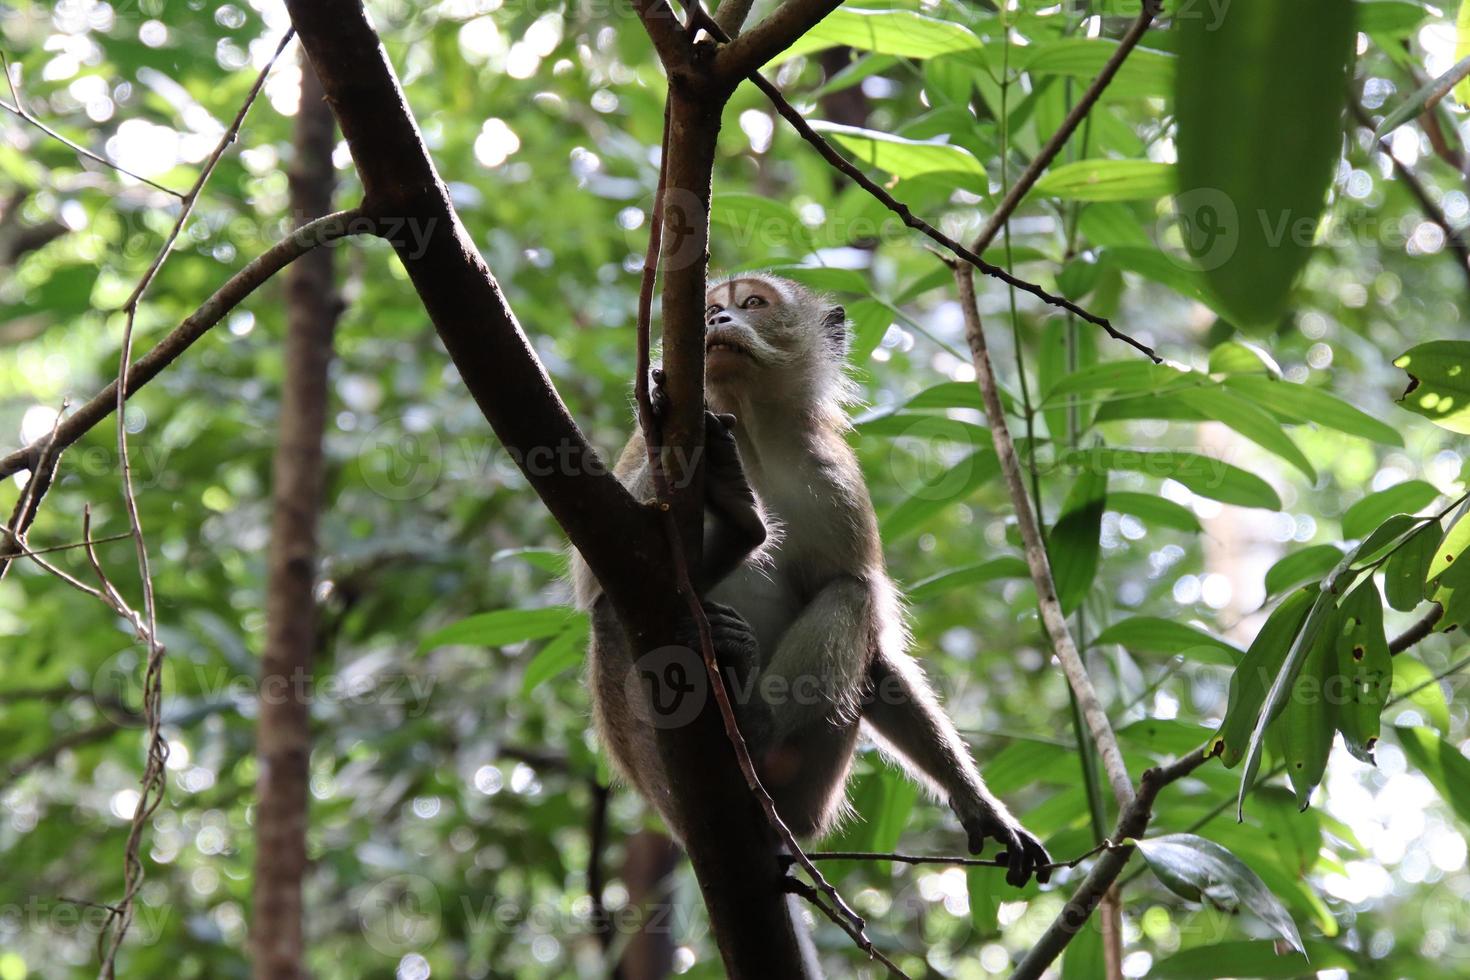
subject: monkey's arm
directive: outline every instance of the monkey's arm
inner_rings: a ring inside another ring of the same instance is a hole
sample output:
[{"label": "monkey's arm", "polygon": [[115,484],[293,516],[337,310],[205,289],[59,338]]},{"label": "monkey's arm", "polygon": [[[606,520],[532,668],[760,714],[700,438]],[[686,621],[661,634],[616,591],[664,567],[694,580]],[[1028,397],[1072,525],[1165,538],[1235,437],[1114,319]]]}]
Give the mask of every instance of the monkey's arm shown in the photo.
[{"label": "monkey's arm", "polygon": [[913,658],[904,653],[883,651],[874,660],[869,671],[863,718],[887,746],[891,747],[917,776],[948,800],[968,834],[971,853],[979,854],[987,837],[1001,841],[1008,859],[1007,882],[1015,886],[1023,885],[1033,872],[1041,883],[1048,881],[1050,857],[1041,842],[1023,828],[1002,803],[989,792],[965,744]]}]

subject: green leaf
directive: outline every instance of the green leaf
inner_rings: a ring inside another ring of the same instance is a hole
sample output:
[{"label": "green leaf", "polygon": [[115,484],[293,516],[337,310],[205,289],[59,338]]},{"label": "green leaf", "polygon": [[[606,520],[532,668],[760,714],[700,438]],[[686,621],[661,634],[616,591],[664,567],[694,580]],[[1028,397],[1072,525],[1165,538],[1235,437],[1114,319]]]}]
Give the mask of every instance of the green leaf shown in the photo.
[{"label": "green leaf", "polygon": [[983,43],[974,33],[954,22],[927,17],[907,10],[879,10],[855,8],[838,8],[829,14],[798,41],[777,57],[782,60],[834,46],[846,46],[856,50],[909,58],[923,59],[958,52],[983,52]]},{"label": "green leaf", "polygon": [[[864,820],[848,822],[832,841],[832,850],[842,850],[890,852],[894,850],[907,823],[919,792],[918,786],[893,767],[883,765],[863,774],[853,781],[849,796],[856,811],[864,814]],[[838,880],[858,862],[839,862],[831,870],[833,880]]]},{"label": "green leaf", "polygon": [[1083,927],[1064,949],[1061,961],[1060,980],[1096,980],[1098,973],[1098,964],[1104,962],[1104,955],[1101,928],[1091,928]]},{"label": "green leaf", "polygon": [[1231,769],[1244,758],[1250,735],[1262,708],[1270,682],[1280,671],[1294,639],[1298,634],[1316,597],[1316,589],[1302,589],[1291,594],[1271,613],[1231,676],[1228,708],[1211,748],[1220,754],[1224,765]]},{"label": "green leaf", "polygon": [[1410,383],[1398,401],[1400,405],[1429,419],[1439,426],[1461,434],[1470,434],[1470,342],[1442,340],[1416,346],[1395,359],[1394,363],[1409,375]]},{"label": "green leaf", "polygon": [[[1456,19],[1456,43],[1454,55],[1457,62],[1470,55],[1470,0],[1461,0]],[[1455,97],[1462,106],[1470,106],[1470,81],[1463,81],[1454,88]]]},{"label": "green leaf", "polygon": [[1203,530],[1198,520],[1190,509],[1168,499],[1153,494],[1133,492],[1110,492],[1108,501],[1109,509],[1141,519],[1145,523],[1197,534]]},{"label": "green leaf", "polygon": [[1402,434],[1393,427],[1319,388],[1258,376],[1236,376],[1226,377],[1224,384],[1239,394],[1295,421],[1309,422],[1386,445],[1403,446]]},{"label": "green leaf", "polygon": [[1390,606],[1401,611],[1411,611],[1424,601],[1431,563],[1443,537],[1443,527],[1435,520],[1414,532],[1401,548],[1388,558],[1383,567],[1385,595]]},{"label": "green leaf", "polygon": [[1314,484],[1318,474],[1302,452],[1285,432],[1280,424],[1256,404],[1222,387],[1208,386],[1182,390],[1171,396],[1204,415],[1225,425],[1251,441],[1295,466]]},{"label": "green leaf", "polygon": [[814,120],[811,127],[829,135],[863,163],[901,178],[912,178],[930,174],[954,174],[969,178],[963,182],[979,193],[987,192],[985,169],[968,150],[955,144],[907,139],[879,131]]},{"label": "green leaf", "polygon": [[906,592],[912,602],[924,602],[955,589],[1005,578],[1029,579],[1029,569],[1024,561],[1015,557],[1007,556],[942,572],[922,579],[912,585]]},{"label": "green leaf", "polygon": [[1252,870],[1227,849],[1218,844],[1193,834],[1171,834],[1137,841],[1138,850],[1160,881],[1177,894],[1192,901],[1205,902],[1230,912],[1244,907],[1260,918],[1282,939],[1298,950],[1303,950],[1301,938],[1289,913]]},{"label": "green leaf", "polygon": [[990,429],[977,423],[940,415],[912,412],[890,412],[885,409],[871,415],[860,417],[853,422],[854,427],[863,434],[897,439],[902,438],[960,443],[979,448],[992,444]]},{"label": "green leaf", "polygon": [[1031,193],[1065,200],[1107,202],[1154,199],[1173,193],[1175,186],[1174,165],[1144,160],[1091,159],[1077,161],[1052,168],[1034,184]]},{"label": "green leaf", "polygon": [[877,300],[863,299],[847,304],[847,312],[852,325],[852,339],[849,351],[849,362],[855,365],[865,364],[882,340],[893,320],[892,312],[887,306]]},{"label": "green leaf", "polygon": [[1400,743],[1408,757],[1430,781],[1461,822],[1470,827],[1470,762],[1453,743],[1429,729],[1418,727],[1400,727],[1395,730]]},{"label": "green leaf", "polygon": [[1431,581],[1440,577],[1456,562],[1462,560],[1470,546],[1470,515],[1462,515],[1449,529],[1439,547],[1434,554],[1427,572],[1426,580]]},{"label": "green leaf", "polygon": [[970,454],[943,472],[921,483],[910,496],[891,511],[879,524],[885,540],[893,540],[918,528],[934,515],[953,504],[969,498],[977,488],[998,476],[1000,472],[999,460],[993,450],[983,449]]},{"label": "green leaf", "polygon": [[1397,514],[1415,514],[1439,497],[1439,491],[1433,485],[1421,480],[1409,480],[1368,495],[1352,504],[1344,513],[1341,522],[1344,537],[1350,539],[1363,538],[1391,516]]},{"label": "green leaf", "polygon": [[1329,627],[1322,629],[1307,651],[1298,675],[1285,698],[1275,725],[1280,735],[1282,755],[1288,778],[1295,792],[1297,808],[1305,810],[1309,804],[1311,793],[1321,781],[1333,743],[1335,715],[1332,697],[1341,697],[1341,692],[1333,691],[1328,679],[1338,672],[1334,631]]},{"label": "green leaf", "polygon": [[1300,977],[1318,975],[1316,971],[1335,969],[1357,974],[1362,965],[1345,951],[1318,941],[1306,941],[1305,954],[1296,952],[1280,955],[1273,940],[1246,940],[1196,946],[1185,949],[1157,961],[1147,975],[1150,980],[1213,980],[1230,977],[1249,977],[1255,980],[1293,980]]},{"label": "green leaf", "polygon": [[1259,375],[1272,379],[1280,378],[1280,368],[1269,354],[1256,345],[1242,341],[1226,341],[1213,348],[1210,353],[1208,366],[1211,373],[1237,376],[1244,375],[1248,376]]},{"label": "green leaf", "polygon": [[1379,560],[1402,544],[1421,522],[1417,519],[1405,514],[1395,514],[1387,519],[1376,529],[1352,552],[1351,562],[1356,567],[1365,567]]},{"label": "green leaf", "polygon": [[1343,680],[1339,724],[1349,751],[1362,761],[1373,762],[1373,751],[1379,737],[1381,716],[1393,684],[1393,664],[1385,634],[1382,604],[1375,584],[1370,575],[1343,600],[1337,629],[1334,634],[1336,673]]},{"label": "green leaf", "polygon": [[1196,454],[1178,451],[1123,449],[1103,447],[1084,451],[1074,451],[1066,455],[1065,464],[1104,470],[1121,470],[1137,472],[1156,477],[1174,479],[1196,494],[1225,503],[1275,510],[1281,509],[1280,499],[1272,487],[1259,477],[1219,460]]},{"label": "green leaf", "polygon": [[538,651],[526,665],[522,678],[521,693],[524,698],[542,684],[566,670],[579,666],[585,655],[588,636],[588,626],[585,621],[560,633]]},{"label": "green leaf", "polygon": [[[1022,50],[1017,66],[1034,75],[1054,74],[1091,81],[1118,49],[1119,41],[1102,38],[1065,38],[1060,40],[1044,42]],[[1105,91],[1115,97],[1164,96],[1169,95],[1173,83],[1176,58],[1170,54],[1138,46],[1131,52]]]},{"label": "green leaf", "polygon": [[1342,111],[1356,36],[1353,0],[1234,0],[1226,17],[1175,18],[1180,58],[1176,79],[1179,209],[1187,246],[1236,326],[1264,329],[1275,325],[1285,312],[1290,288],[1310,256],[1313,238],[1340,153]]},{"label": "green leaf", "polygon": [[1387,113],[1374,132],[1374,139],[1381,139],[1406,122],[1423,114],[1427,108],[1437,103],[1470,74],[1470,56],[1462,59],[1441,75],[1427,82]]},{"label": "green leaf", "polygon": [[1095,637],[1092,645],[1118,644],[1133,653],[1183,654],[1197,661],[1233,665],[1242,660],[1242,652],[1232,644],[1205,631],[1177,621],[1137,615],[1112,624]]},{"label": "green leaf", "polygon": [[568,575],[569,555],[566,550],[525,547],[501,549],[491,556],[492,562],[514,559],[524,561],[541,570],[559,578]]},{"label": "green leaf", "polygon": [[1289,554],[1276,562],[1267,572],[1265,578],[1265,588],[1268,596],[1273,596],[1305,583],[1319,581],[1339,564],[1344,556],[1342,550],[1332,545],[1316,545]]},{"label": "green leaf", "polygon": [[1398,704],[1407,703],[1427,722],[1443,733],[1448,733],[1450,725],[1449,709],[1443,686],[1423,663],[1406,654],[1394,658],[1393,688],[1390,700]]},{"label": "green leaf", "polygon": [[1157,365],[1147,360],[1135,358],[1098,363],[1080,368],[1060,378],[1046,392],[1044,404],[1066,403],[1066,396],[1104,391],[1117,392],[1143,392],[1173,385],[1189,378],[1188,373],[1163,365]]},{"label": "green leaf", "polygon": [[1059,317],[1048,319],[1044,328],[1037,360],[1038,389],[1048,432],[1055,442],[1065,443],[1069,436],[1069,418],[1074,420],[1078,437],[1091,426],[1092,411],[1089,406],[1068,407],[1060,405],[1046,406],[1046,400],[1056,385],[1076,371],[1091,367],[1097,363],[1096,331],[1078,329],[1077,325]]},{"label": "green leaf", "polygon": [[1083,469],[1079,474],[1064,503],[1063,512],[1047,538],[1047,548],[1054,574],[1056,593],[1064,614],[1069,615],[1078,608],[1091,588],[1097,571],[1101,522],[1105,510],[1107,491],[1107,473]]},{"label": "green leaf", "polygon": [[496,647],[550,637],[572,628],[580,621],[585,625],[586,617],[584,613],[568,606],[552,606],[542,608],[501,610],[472,616],[430,633],[420,641],[419,650],[423,652],[441,646],[458,644]]}]

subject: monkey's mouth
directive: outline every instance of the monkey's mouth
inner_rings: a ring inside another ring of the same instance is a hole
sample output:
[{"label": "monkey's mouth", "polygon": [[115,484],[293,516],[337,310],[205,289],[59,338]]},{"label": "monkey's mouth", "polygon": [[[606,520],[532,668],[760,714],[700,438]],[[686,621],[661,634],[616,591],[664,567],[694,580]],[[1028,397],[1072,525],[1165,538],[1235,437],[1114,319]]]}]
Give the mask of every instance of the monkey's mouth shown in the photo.
[{"label": "monkey's mouth", "polygon": [[730,354],[754,360],[754,356],[750,348],[734,338],[726,336],[715,336],[707,339],[706,346],[706,356],[710,357],[719,354]]}]

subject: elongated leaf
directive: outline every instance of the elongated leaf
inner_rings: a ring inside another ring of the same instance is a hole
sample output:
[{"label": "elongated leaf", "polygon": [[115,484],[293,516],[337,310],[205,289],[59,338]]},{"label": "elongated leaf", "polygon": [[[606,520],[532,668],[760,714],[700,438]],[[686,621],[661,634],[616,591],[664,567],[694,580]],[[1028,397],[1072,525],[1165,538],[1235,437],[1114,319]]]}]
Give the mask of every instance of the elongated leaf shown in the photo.
[{"label": "elongated leaf", "polygon": [[1200,532],[1203,528],[1191,510],[1175,502],[1153,494],[1117,491],[1109,493],[1108,505],[1111,510],[1135,517],[1149,524],[1194,533]]},{"label": "elongated leaf", "polygon": [[1019,558],[1007,556],[942,572],[915,582],[907,591],[910,599],[916,603],[930,600],[951,590],[1007,578],[1024,579],[1029,576],[1029,570],[1025,562]]},{"label": "elongated leaf", "polygon": [[1244,758],[1251,732],[1260,713],[1269,686],[1280,671],[1294,639],[1298,634],[1316,597],[1316,588],[1298,590],[1286,598],[1269,616],[1231,677],[1228,709],[1212,744],[1212,751],[1218,752],[1226,768],[1232,768]]},{"label": "elongated leaf", "polygon": [[1066,401],[1065,396],[1104,391],[1119,392],[1146,392],[1169,386],[1189,378],[1186,373],[1164,365],[1158,365],[1146,360],[1134,358],[1099,363],[1078,369],[1061,378],[1047,390],[1045,403],[1052,404]]},{"label": "elongated leaf", "polygon": [[1403,446],[1402,434],[1393,427],[1319,388],[1258,376],[1233,376],[1224,379],[1227,387],[1269,409],[1297,421],[1309,422],[1386,445]]},{"label": "elongated leaf", "polygon": [[1404,654],[1394,658],[1393,688],[1390,701],[1407,703],[1425,721],[1442,733],[1448,733],[1450,725],[1449,710],[1443,684],[1435,679],[1434,675],[1423,663],[1409,655]]},{"label": "elongated leaf", "polygon": [[522,696],[528,695],[542,684],[566,670],[576,667],[582,662],[586,649],[588,634],[587,624],[583,621],[560,633],[538,651],[526,666],[522,679]]},{"label": "elongated leaf", "polygon": [[1249,977],[1255,980],[1294,980],[1299,977],[1316,975],[1316,971],[1335,969],[1357,975],[1361,965],[1347,952],[1324,943],[1310,940],[1305,943],[1305,954],[1295,952],[1282,955],[1271,940],[1248,940],[1196,946],[1181,950],[1156,962],[1147,975],[1152,980],[1212,980],[1230,977]]},{"label": "elongated leaf", "polygon": [[960,52],[983,53],[983,44],[977,36],[959,24],[924,16],[911,11],[839,8],[829,14],[797,42],[777,56],[782,60],[832,46],[846,46],[856,50],[909,58],[922,59]]},{"label": "elongated leaf", "polygon": [[1343,679],[1339,726],[1349,751],[1359,759],[1370,763],[1374,761],[1373,752],[1379,737],[1381,716],[1393,684],[1393,664],[1385,634],[1382,605],[1377,589],[1371,577],[1367,577],[1344,599],[1340,611],[1339,626],[1334,637],[1337,673]]},{"label": "elongated leaf", "polygon": [[[1077,371],[1090,368],[1097,363],[1096,332],[1079,329],[1061,318],[1052,318],[1046,323],[1038,356],[1038,388],[1043,406],[1047,405],[1047,397],[1059,383]],[[1066,444],[1069,434],[1069,419],[1074,421],[1078,437],[1090,427],[1093,413],[1090,406],[1080,405],[1071,408],[1055,404],[1042,408],[1048,432],[1058,444]]]},{"label": "elongated leaf", "polygon": [[1306,263],[1340,150],[1342,110],[1355,37],[1353,0],[1234,0],[1227,15],[1215,21],[1204,16],[1176,19],[1180,58],[1175,87],[1178,122],[1179,194],[1176,200],[1189,249],[1237,326],[1261,329],[1276,325],[1285,310],[1291,286]]},{"label": "elongated leaf", "polygon": [[1375,139],[1381,139],[1406,122],[1423,114],[1428,106],[1439,101],[1470,74],[1470,56],[1460,60],[1439,76],[1427,82],[1388,112],[1374,132]]},{"label": "elongated leaf", "polygon": [[1287,766],[1287,775],[1295,792],[1297,808],[1304,810],[1309,806],[1311,794],[1322,778],[1332,746],[1336,719],[1334,699],[1342,697],[1341,691],[1334,691],[1330,679],[1337,671],[1335,632],[1330,626],[1321,631],[1306,654],[1299,675],[1290,687],[1275,725],[1281,736],[1282,756]]},{"label": "elongated leaf", "polygon": [[983,192],[985,188],[985,169],[967,149],[954,144],[906,139],[883,132],[816,120],[811,123],[813,128],[829,135],[863,163],[901,178],[909,178],[938,173],[959,175],[966,178],[965,183]]},{"label": "elongated leaf", "polygon": [[1269,380],[1279,379],[1281,374],[1279,366],[1268,353],[1256,345],[1241,341],[1227,341],[1212,349],[1209,358],[1209,371],[1213,374],[1224,374],[1234,376],[1259,376]]},{"label": "elongated leaf", "polygon": [[1133,653],[1183,654],[1194,660],[1232,665],[1240,661],[1244,654],[1235,646],[1205,631],[1177,621],[1153,617],[1137,616],[1122,620],[1107,627],[1093,641],[1094,645],[1118,644]]},{"label": "elongated leaf", "polygon": [[1107,492],[1107,473],[1084,469],[1079,474],[1064,504],[1063,513],[1048,536],[1047,547],[1053,569],[1057,596],[1064,613],[1069,615],[1079,606],[1090,590],[1097,571],[1101,520],[1105,509]]},{"label": "elongated leaf", "polygon": [[487,646],[503,646],[526,641],[551,637],[571,628],[580,621],[585,625],[586,617],[584,613],[567,606],[553,606],[543,608],[502,610],[475,615],[430,633],[420,641],[419,648],[421,652],[441,646],[456,644]]},{"label": "elongated leaf", "polygon": [[1356,567],[1362,568],[1379,560],[1400,546],[1422,522],[1415,518],[1405,514],[1395,514],[1387,519],[1366,538],[1352,553],[1351,562]]},{"label": "elongated leaf", "polygon": [[1050,170],[1036,182],[1030,193],[1067,200],[1107,202],[1157,199],[1175,191],[1175,174],[1173,165],[1144,160],[1091,159],[1060,165]]},{"label": "elongated leaf", "polygon": [[1410,376],[1409,384],[1398,404],[1429,419],[1439,426],[1461,434],[1470,434],[1470,342],[1443,340],[1420,345],[1401,355],[1393,362]]},{"label": "elongated leaf", "polygon": [[491,556],[491,561],[495,562],[514,559],[524,561],[541,570],[557,577],[563,577],[567,574],[569,555],[565,550],[533,548],[504,548]]},{"label": "elongated leaf", "polygon": [[1470,516],[1461,516],[1449,529],[1439,547],[1434,554],[1427,572],[1427,579],[1431,581],[1440,577],[1457,562],[1467,564],[1463,560],[1470,547]]},{"label": "elongated leaf", "polygon": [[1268,595],[1276,595],[1308,582],[1319,581],[1341,562],[1344,552],[1332,545],[1316,545],[1289,554],[1278,561],[1267,571],[1265,578],[1265,588]]},{"label": "elongated leaf", "polygon": [[1242,506],[1278,510],[1281,506],[1280,498],[1272,487],[1259,477],[1219,460],[1187,452],[1121,449],[1104,447],[1066,454],[1066,464],[1105,470],[1127,470],[1163,478],[1172,478],[1200,496]]},{"label": "elongated leaf", "polygon": [[1418,727],[1400,727],[1395,730],[1401,745],[1412,762],[1431,782],[1444,800],[1463,823],[1470,827],[1470,762],[1455,745],[1429,729]]},{"label": "elongated leaf", "polygon": [[1193,834],[1171,834],[1137,841],[1138,850],[1160,881],[1177,894],[1196,902],[1207,901],[1214,906],[1228,910],[1247,909],[1263,920],[1282,939],[1298,950],[1304,949],[1295,924],[1287,910],[1247,865],[1221,845]]},{"label": "elongated leaf", "polygon": [[1430,522],[1411,536],[1406,543],[1386,561],[1383,567],[1385,596],[1390,606],[1401,611],[1411,611],[1424,601],[1431,563],[1443,537],[1443,528],[1439,522]]},{"label": "elongated leaf", "polygon": [[1368,495],[1351,505],[1344,513],[1341,521],[1343,534],[1347,538],[1363,538],[1394,514],[1414,514],[1439,497],[1439,491],[1433,485],[1421,480],[1409,480]]},{"label": "elongated leaf", "polygon": [[881,412],[854,420],[854,427],[864,435],[956,442],[980,448],[991,444],[990,429],[976,423],[940,415],[912,412]]},{"label": "elongated leaf", "polygon": [[[1096,76],[1118,47],[1118,41],[1102,38],[1066,38],[1034,45],[1023,55],[1019,67],[1035,75],[1053,74],[1090,80]],[[1177,59],[1171,54],[1139,47],[1131,53],[1109,85],[1107,93],[1115,97],[1166,95],[1171,91]]]},{"label": "elongated leaf", "polygon": [[945,508],[966,499],[980,486],[999,475],[1000,469],[998,457],[992,450],[982,449],[968,455],[952,467],[924,482],[879,523],[884,539],[894,539],[915,530],[931,517]]},{"label": "elongated leaf", "polygon": [[[1456,42],[1454,54],[1457,61],[1470,55],[1470,0],[1461,0],[1456,19]],[[1470,80],[1464,80],[1453,89],[1457,101],[1463,106],[1470,106]]]},{"label": "elongated leaf", "polygon": [[1208,386],[1182,390],[1172,396],[1206,416],[1222,423],[1256,444],[1291,463],[1314,484],[1318,474],[1302,452],[1273,418],[1257,405],[1223,387]]}]

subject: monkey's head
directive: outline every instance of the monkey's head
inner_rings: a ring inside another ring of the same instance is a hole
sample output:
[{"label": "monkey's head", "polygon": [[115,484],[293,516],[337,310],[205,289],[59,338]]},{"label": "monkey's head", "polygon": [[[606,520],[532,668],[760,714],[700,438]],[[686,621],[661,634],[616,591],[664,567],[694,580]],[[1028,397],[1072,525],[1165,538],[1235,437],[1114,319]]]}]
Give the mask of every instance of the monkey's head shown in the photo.
[{"label": "monkey's head", "polygon": [[845,367],[849,336],[844,308],[830,303],[798,283],[771,275],[751,273],[712,283],[707,292],[706,323],[706,378],[710,403],[718,411],[737,411],[740,402],[767,396],[789,398],[796,396],[816,402],[839,403],[848,397]]}]

